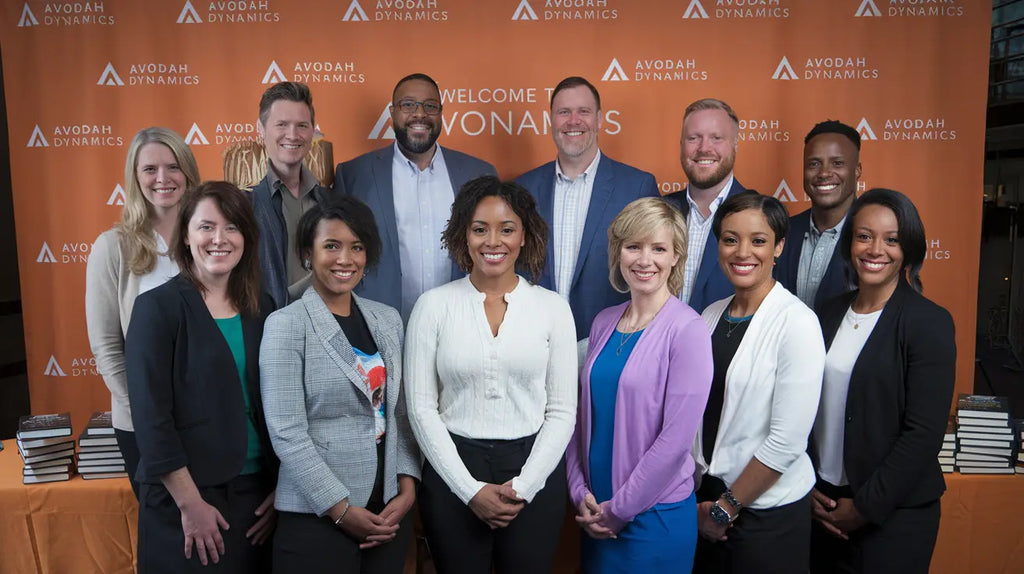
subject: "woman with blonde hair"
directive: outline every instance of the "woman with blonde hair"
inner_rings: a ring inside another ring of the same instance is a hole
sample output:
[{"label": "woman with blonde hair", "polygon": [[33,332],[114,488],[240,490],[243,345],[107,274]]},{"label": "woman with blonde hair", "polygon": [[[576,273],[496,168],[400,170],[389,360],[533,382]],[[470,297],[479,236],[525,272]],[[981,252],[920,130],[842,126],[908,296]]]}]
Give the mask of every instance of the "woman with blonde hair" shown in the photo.
[{"label": "woman with blonde hair", "polygon": [[689,571],[696,547],[697,521],[692,448],[711,385],[712,359],[710,336],[700,316],[679,299],[687,250],[687,232],[682,213],[659,198],[642,198],[629,203],[609,226],[609,281],[617,291],[630,294],[629,301],[603,310],[595,317],[590,333],[590,343],[582,373],[576,429],[566,453],[570,497],[578,511],[577,520],[588,535],[581,546],[584,572]]},{"label": "woman with blonde hair", "polygon": [[92,248],[87,266],[86,285],[86,316],[89,341],[100,373],[111,394],[112,421],[117,439],[134,492],[138,495],[138,485],[134,477],[139,458],[130,412],[125,371],[124,343],[134,302],[138,295],[162,284],[178,273],[178,268],[168,252],[180,201],[185,191],[196,186],[200,181],[196,160],[184,140],[172,130],[161,127],[150,127],[139,131],[130,143],[125,166],[125,202],[120,222],[99,236]]}]

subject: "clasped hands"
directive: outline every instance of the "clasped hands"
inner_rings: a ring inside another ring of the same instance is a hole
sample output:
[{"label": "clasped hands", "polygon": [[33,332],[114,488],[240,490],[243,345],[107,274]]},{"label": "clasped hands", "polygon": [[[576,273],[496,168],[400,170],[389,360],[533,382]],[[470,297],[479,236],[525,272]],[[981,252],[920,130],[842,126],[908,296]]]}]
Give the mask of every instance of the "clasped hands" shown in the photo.
[{"label": "clasped hands", "polygon": [[579,505],[578,510],[578,514],[575,519],[590,537],[596,539],[604,539],[617,538],[615,533],[604,521],[606,516],[605,509],[607,502],[598,504],[592,493],[587,492],[583,500]]},{"label": "clasped hands", "polygon": [[492,529],[503,528],[509,525],[512,521],[525,506],[525,500],[519,497],[511,485],[511,480],[503,484],[485,484],[473,497],[469,502],[469,507],[480,520],[484,522]]},{"label": "clasped hands", "polygon": [[348,506],[348,499],[344,499],[328,512],[328,516],[334,521],[344,512],[344,518],[339,526],[345,533],[358,542],[360,550],[376,547],[391,541],[396,537],[401,521],[410,509],[415,499],[412,489],[404,490],[385,505],[379,514],[374,513],[362,507]]},{"label": "clasped hands", "polygon": [[826,496],[816,489],[812,489],[812,512],[815,519],[825,530],[834,536],[845,540],[849,540],[849,534],[865,525],[867,521],[854,505],[851,498],[841,498],[834,500]]}]

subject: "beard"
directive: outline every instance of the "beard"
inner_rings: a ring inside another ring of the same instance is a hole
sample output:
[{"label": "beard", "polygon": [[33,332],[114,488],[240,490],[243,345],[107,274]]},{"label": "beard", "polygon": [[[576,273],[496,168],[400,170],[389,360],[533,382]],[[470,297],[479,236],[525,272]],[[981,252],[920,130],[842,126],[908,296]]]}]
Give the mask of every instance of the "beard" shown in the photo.
[{"label": "beard", "polygon": [[683,162],[683,169],[689,183],[700,189],[708,189],[717,185],[729,176],[733,169],[735,160],[735,154],[734,153],[720,159],[718,166],[715,170],[706,176],[703,176],[695,171],[696,163],[688,160]]},{"label": "beard", "polygon": [[440,134],[441,128],[440,124],[436,124],[430,131],[426,140],[413,140],[410,138],[408,128],[395,126],[394,129],[396,140],[400,148],[410,153],[417,154],[423,153],[432,148]]}]

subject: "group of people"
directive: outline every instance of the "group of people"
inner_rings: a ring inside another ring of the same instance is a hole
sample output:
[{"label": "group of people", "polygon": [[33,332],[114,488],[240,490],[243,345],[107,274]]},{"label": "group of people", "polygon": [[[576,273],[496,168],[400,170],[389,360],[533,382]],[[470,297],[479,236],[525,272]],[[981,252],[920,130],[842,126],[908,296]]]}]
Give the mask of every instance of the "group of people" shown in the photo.
[{"label": "group of people", "polygon": [[580,560],[588,572],[927,572],[937,534],[943,481],[937,460],[953,390],[955,351],[952,318],[923,296],[919,272],[927,252],[923,224],[912,202],[900,192],[875,188],[857,197],[860,138],[855,129],[831,119],[814,126],[804,142],[804,187],[813,207],[791,218],[778,200],[743,188],[733,176],[740,122],[724,101],[704,98],[686,107],[679,148],[687,189],[661,198],[653,176],[602,154],[597,143],[603,115],[598,90],[583,77],[566,77],[550,94],[556,159],[511,181],[500,181],[492,164],[437,144],[443,104],[434,79],[414,73],[396,83],[391,106],[395,143],[338,165],[332,190],[321,187],[303,163],[316,126],[309,87],[288,81],[269,87],[259,102],[259,129],[268,153],[267,175],[249,194],[222,180],[201,182],[195,160],[180,136],[162,127],[144,128],[131,142],[126,163],[126,200],[121,222],[98,237],[88,264],[86,306],[90,343],[111,396],[114,427],[139,504],[138,568],[141,573],[219,570],[234,572],[402,572],[414,527],[414,505],[438,573],[551,572],[567,507],[585,533]]}]

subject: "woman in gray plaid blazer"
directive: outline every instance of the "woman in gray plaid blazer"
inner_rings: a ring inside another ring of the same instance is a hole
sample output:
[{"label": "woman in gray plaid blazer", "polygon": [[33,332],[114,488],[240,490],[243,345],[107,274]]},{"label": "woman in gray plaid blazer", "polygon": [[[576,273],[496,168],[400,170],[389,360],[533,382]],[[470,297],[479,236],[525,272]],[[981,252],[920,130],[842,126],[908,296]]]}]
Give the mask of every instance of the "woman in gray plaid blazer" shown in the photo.
[{"label": "woman in gray plaid blazer", "polygon": [[420,467],[419,453],[408,422],[401,385],[403,324],[396,309],[352,294],[368,265],[376,264],[382,246],[371,210],[359,200],[345,194],[312,208],[300,219],[295,243],[305,267],[311,271],[311,286],[300,299],[271,315],[266,322],[260,360],[264,408],[273,446],[281,461],[276,504],[280,517],[274,544],[274,570],[278,572],[401,572],[411,532],[411,514]]}]

